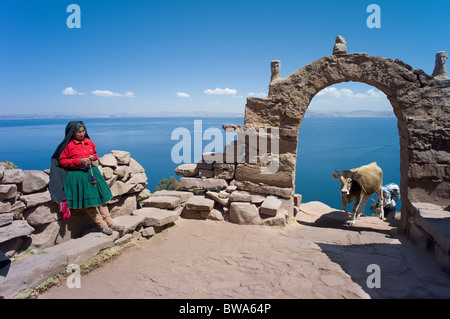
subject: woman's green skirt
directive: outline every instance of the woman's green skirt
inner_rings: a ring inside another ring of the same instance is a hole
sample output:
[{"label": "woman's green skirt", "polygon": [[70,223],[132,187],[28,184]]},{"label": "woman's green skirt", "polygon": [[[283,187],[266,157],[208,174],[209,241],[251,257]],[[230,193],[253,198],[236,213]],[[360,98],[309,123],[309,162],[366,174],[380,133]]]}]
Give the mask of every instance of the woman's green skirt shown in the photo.
[{"label": "woman's green skirt", "polygon": [[[109,187],[100,172],[98,168],[94,166],[92,169],[92,174],[90,169],[83,169],[69,170],[66,177],[64,185],[64,192],[67,199],[68,207],[72,209],[76,209],[99,206],[111,200],[113,196]],[[92,182],[92,175],[96,181],[95,185]]]}]

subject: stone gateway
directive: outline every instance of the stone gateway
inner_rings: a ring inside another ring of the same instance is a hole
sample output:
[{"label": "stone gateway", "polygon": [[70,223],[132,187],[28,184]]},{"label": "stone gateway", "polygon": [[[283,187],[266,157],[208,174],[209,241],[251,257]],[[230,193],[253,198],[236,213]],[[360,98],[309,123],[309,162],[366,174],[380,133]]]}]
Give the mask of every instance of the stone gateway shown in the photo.
[{"label": "stone gateway", "polygon": [[[224,130],[242,132],[251,128],[256,131],[260,128],[268,129],[279,128],[280,168],[275,175],[262,175],[248,174],[249,178],[245,182],[242,177],[236,184],[240,187],[269,190],[275,195],[292,196],[295,192],[295,171],[297,155],[298,134],[307,108],[314,96],[324,88],[337,83],[352,81],[366,83],[382,91],[387,97],[397,118],[400,141],[401,179],[400,184],[402,196],[401,231],[407,233],[417,210],[412,205],[417,202],[433,203],[444,209],[450,206],[450,80],[446,75],[446,52],[439,52],[436,59],[436,69],[432,77],[420,69],[416,69],[398,59],[394,60],[362,53],[347,53],[345,39],[338,35],[332,56],[326,56],[311,63],[283,78],[279,77],[280,61],[272,62],[268,97],[262,98],[248,97],[245,109],[245,122],[243,126],[223,124]],[[248,164],[237,164],[236,174],[244,170],[251,171]]]}]

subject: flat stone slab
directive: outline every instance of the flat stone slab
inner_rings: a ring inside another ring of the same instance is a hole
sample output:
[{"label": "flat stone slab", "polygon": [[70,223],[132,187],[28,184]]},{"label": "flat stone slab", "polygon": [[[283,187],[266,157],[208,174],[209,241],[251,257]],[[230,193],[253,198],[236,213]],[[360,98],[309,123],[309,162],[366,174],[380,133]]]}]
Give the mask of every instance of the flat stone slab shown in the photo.
[{"label": "flat stone slab", "polygon": [[200,190],[210,190],[225,189],[228,185],[224,179],[206,178],[184,177],[180,178],[180,189],[189,191]]},{"label": "flat stone slab", "polygon": [[179,217],[181,211],[174,211],[168,210],[152,207],[146,207],[133,211],[133,216],[137,216],[143,219],[143,226],[147,227],[152,226],[163,226],[170,223],[175,222]]},{"label": "flat stone slab", "polygon": [[450,255],[450,212],[442,210],[442,207],[429,203],[422,203],[416,202],[411,204],[416,210],[416,214],[414,217],[414,221],[421,227],[429,234],[430,234],[442,249]]},{"label": "flat stone slab", "polygon": [[263,202],[260,208],[260,212],[266,215],[272,216],[276,216],[282,205],[282,203],[277,197],[273,196],[268,196]]},{"label": "flat stone slab", "polygon": [[90,233],[80,238],[71,240],[48,248],[43,251],[50,253],[63,253],[66,257],[66,262],[69,264],[79,264],[97,255],[101,250],[112,247],[115,236],[113,235],[106,235],[100,232]]},{"label": "flat stone slab", "polygon": [[160,190],[162,191],[158,191],[154,192],[151,196],[153,197],[158,196],[169,196],[176,197],[180,198],[181,202],[181,203],[185,203],[188,199],[194,196],[193,192],[185,191],[171,190],[173,191],[167,190]]},{"label": "flat stone slab", "polygon": [[31,289],[49,277],[50,277],[63,270],[67,263],[67,257],[65,251],[58,251],[60,252],[45,253],[31,256],[21,261],[11,263],[9,271],[6,277],[0,276],[0,296],[6,299],[12,298],[21,291]]},{"label": "flat stone slab", "polygon": [[13,220],[12,222],[0,228],[0,243],[2,243],[14,238],[31,235],[35,229],[29,225],[27,221],[25,220]]},{"label": "flat stone slab", "polygon": [[113,218],[113,221],[118,225],[124,226],[124,229],[123,234],[126,234],[135,230],[138,226],[143,224],[145,220],[144,216],[137,215],[131,214],[133,215],[123,215]]},{"label": "flat stone slab", "polygon": [[181,205],[181,201],[180,197],[170,196],[153,196],[144,201],[143,204],[144,207],[155,207],[165,209],[173,209]]},{"label": "flat stone slab", "polygon": [[214,206],[214,200],[203,196],[194,196],[187,201],[185,207],[186,209],[194,211],[211,211],[211,210]]}]

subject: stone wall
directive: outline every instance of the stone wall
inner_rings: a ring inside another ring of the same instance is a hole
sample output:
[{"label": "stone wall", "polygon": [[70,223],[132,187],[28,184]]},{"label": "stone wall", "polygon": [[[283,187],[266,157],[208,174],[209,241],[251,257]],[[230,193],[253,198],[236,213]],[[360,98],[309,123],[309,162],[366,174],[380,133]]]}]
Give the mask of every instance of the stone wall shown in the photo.
[{"label": "stone wall", "polygon": [[[0,250],[8,257],[13,256],[15,252],[31,248],[44,248],[53,246],[81,236],[90,229],[96,226],[84,210],[71,210],[71,217],[67,219],[62,219],[56,203],[52,202],[48,191],[49,171],[13,169],[7,169],[4,165],[0,165]],[[123,215],[131,215],[133,211],[139,208],[139,202],[144,200],[150,196],[150,191],[145,188],[147,184],[147,178],[144,168],[130,156],[130,152],[122,151],[113,151],[100,158],[96,164],[110,187],[113,195],[113,199],[108,204],[112,218]]]},{"label": "stone wall", "polygon": [[[402,196],[402,221],[401,231],[407,233],[410,225],[410,219],[415,213],[411,202],[426,202],[436,204],[443,208],[450,207],[450,112],[450,80],[445,76],[431,76],[419,69],[415,69],[402,61],[373,56],[362,53],[348,54],[344,52],[324,57],[307,65],[284,78],[279,77],[280,61],[272,61],[272,77],[267,98],[248,98],[245,110],[245,124],[237,129],[242,130],[269,130],[275,128],[280,129],[280,171],[274,176],[251,175],[248,182],[264,184],[266,188],[274,187],[277,192],[281,186],[284,192],[290,190],[294,194],[294,188],[297,147],[301,148],[301,141],[297,141],[299,132],[305,112],[313,97],[324,88],[337,83],[351,81],[362,82],[375,87],[385,93],[397,118],[400,141],[401,178],[400,185]],[[257,173],[259,165],[253,165],[252,170]],[[240,168],[249,171],[250,167],[244,165]]]},{"label": "stone wall", "polygon": [[[301,201],[301,196],[293,194],[291,184],[293,179],[285,173],[284,168],[280,166],[279,174],[275,176],[271,186],[261,182],[262,178],[258,167],[249,160],[250,152],[246,152],[246,138],[249,134],[248,132],[240,131],[237,139],[230,144],[225,146],[223,153],[202,153],[202,160],[194,164],[182,164],[176,168],[175,173],[182,176],[180,180],[180,191],[196,194],[186,200],[181,216],[187,218],[223,220],[239,224],[270,225],[285,225],[288,218],[294,215],[294,211]],[[228,131],[238,132],[238,127],[229,126]],[[143,203],[154,202],[156,198],[152,197]],[[161,205],[170,205],[167,202]]]}]

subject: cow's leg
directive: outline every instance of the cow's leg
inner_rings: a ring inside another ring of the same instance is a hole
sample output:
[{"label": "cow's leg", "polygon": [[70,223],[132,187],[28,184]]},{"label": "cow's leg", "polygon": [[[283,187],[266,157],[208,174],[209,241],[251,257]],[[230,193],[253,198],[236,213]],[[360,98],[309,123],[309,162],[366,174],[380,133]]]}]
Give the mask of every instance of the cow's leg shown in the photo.
[{"label": "cow's leg", "polygon": [[355,198],[355,202],[352,208],[353,213],[353,217],[351,222],[350,223],[351,226],[354,226],[356,219],[359,207],[360,207],[361,200],[362,198],[360,197],[356,199]]},{"label": "cow's leg", "polygon": [[382,188],[381,186],[377,192],[378,202],[380,206],[380,219],[384,220],[384,212],[383,203],[384,205],[383,192]]},{"label": "cow's leg", "polygon": [[347,216],[347,217],[351,217],[351,214],[348,213],[347,204],[347,198],[343,196],[342,197],[342,207]]},{"label": "cow's leg", "polygon": [[366,195],[364,195],[357,212],[358,213],[357,217],[358,219],[360,215],[364,212],[364,208],[368,199],[368,196]]}]

